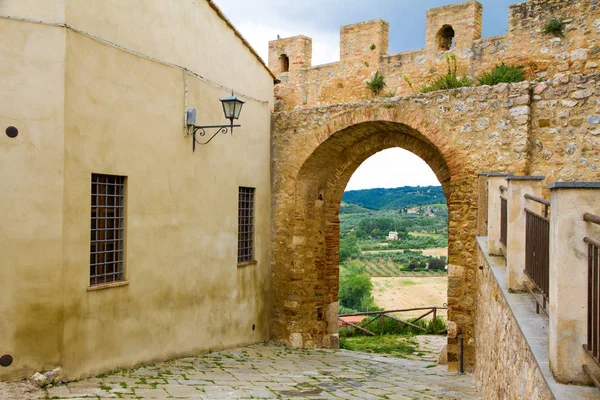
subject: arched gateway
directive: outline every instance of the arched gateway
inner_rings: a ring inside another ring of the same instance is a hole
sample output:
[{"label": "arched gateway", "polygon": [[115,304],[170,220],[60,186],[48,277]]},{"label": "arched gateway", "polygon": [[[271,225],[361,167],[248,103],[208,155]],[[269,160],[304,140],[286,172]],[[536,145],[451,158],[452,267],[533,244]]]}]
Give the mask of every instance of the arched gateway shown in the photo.
[{"label": "arched gateway", "polygon": [[[387,148],[398,147],[408,150],[421,157],[432,169],[441,183],[447,199],[449,216],[449,319],[457,322],[466,338],[467,363],[472,362],[475,307],[473,297],[475,252],[477,163],[473,163],[473,155],[464,151],[465,141],[471,141],[470,134],[461,134],[453,125],[451,119],[440,114],[437,106],[425,106],[422,101],[428,96],[415,96],[411,98],[338,105],[300,110],[278,114],[275,119],[273,148],[274,152],[273,203],[274,223],[273,272],[274,300],[273,338],[294,347],[337,347],[338,274],[339,270],[339,207],[346,184],[359,165],[370,156]],[[456,362],[457,346],[451,341],[449,345],[449,359]],[[518,160],[513,159],[511,173],[519,164]]]},{"label": "arched gateway", "polygon": [[[335,347],[338,277],[338,209],[345,184],[361,162],[378,151],[397,146],[416,153],[428,163],[442,184],[448,204],[449,230],[448,318],[457,323],[465,340],[465,365],[473,366],[475,354],[475,321],[489,317],[477,315],[476,296],[479,271],[476,256],[477,219],[479,171],[545,176],[545,182],[581,180],[597,180],[599,131],[595,99],[597,54],[579,35],[598,35],[599,30],[572,30],[566,33],[569,39],[560,41],[544,33],[543,24],[552,19],[572,19],[572,26],[593,26],[598,10],[590,1],[576,2],[561,0],[549,7],[547,1],[533,0],[509,7],[509,31],[503,36],[481,39],[482,5],[475,0],[428,10],[425,49],[389,55],[389,23],[379,19],[343,26],[340,30],[340,61],[322,65],[312,66],[312,39],[301,35],[269,42],[269,65],[276,78],[272,144],[273,280],[273,338],[298,347]],[[455,59],[458,74],[476,78],[503,62],[524,65],[530,82],[473,87],[415,95],[413,91],[439,77]],[[384,77],[388,94],[372,92],[366,84],[377,73]],[[458,345],[451,340],[448,347],[451,370],[457,367]],[[289,72],[279,67],[281,53],[290,58]],[[448,39],[456,41],[453,51],[448,54]]]}]

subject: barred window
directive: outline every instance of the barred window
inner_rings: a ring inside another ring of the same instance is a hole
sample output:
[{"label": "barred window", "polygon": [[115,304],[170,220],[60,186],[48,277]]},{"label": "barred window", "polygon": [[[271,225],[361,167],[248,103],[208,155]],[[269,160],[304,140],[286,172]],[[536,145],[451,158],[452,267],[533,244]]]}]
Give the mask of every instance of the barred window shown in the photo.
[{"label": "barred window", "polygon": [[238,215],[238,264],[248,263],[254,261],[253,246],[254,224],[253,226],[254,208],[254,188],[240,187],[239,190]]},{"label": "barred window", "polygon": [[90,286],[124,281],[124,247],[125,177],[108,175],[92,174],[91,187],[91,231],[90,254]]}]

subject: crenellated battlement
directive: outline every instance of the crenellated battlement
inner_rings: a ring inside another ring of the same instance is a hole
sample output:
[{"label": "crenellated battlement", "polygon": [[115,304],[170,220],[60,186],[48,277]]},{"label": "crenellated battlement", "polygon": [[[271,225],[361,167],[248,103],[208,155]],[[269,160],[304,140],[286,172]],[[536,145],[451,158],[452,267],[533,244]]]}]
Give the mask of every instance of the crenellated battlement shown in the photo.
[{"label": "crenellated battlement", "polygon": [[[366,88],[365,83],[376,71],[383,75],[387,84],[385,93],[400,96],[410,94],[447,70],[446,55],[456,55],[458,73],[476,78],[502,61],[522,65],[528,79],[548,79],[558,74],[597,72],[600,53],[600,7],[592,0],[532,0],[510,6],[507,34],[481,39],[483,6],[475,0],[465,2],[431,9],[426,12],[426,48],[394,54],[388,54],[389,25],[386,21],[379,19],[344,26],[340,28],[340,61],[312,67],[312,39],[305,36],[295,36],[269,42],[269,67],[281,82],[276,89],[278,110],[291,109],[298,106],[319,105],[372,98],[373,94]],[[565,37],[556,37],[543,34],[543,26],[554,18],[565,22]],[[405,77],[412,83],[411,89]],[[287,74],[294,71],[303,73]]]},{"label": "crenellated battlement", "polygon": [[431,9],[426,12],[426,50],[431,52],[446,51],[453,49],[459,49],[472,46],[473,41],[481,38],[482,26],[482,5],[475,1],[445,6]]}]

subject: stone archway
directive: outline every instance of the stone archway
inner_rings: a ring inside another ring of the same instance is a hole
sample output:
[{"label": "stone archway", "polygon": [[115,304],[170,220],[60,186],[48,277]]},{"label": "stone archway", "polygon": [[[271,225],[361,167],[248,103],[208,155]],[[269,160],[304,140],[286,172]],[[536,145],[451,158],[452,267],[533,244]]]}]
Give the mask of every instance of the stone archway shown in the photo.
[{"label": "stone archway", "polygon": [[[475,353],[474,333],[475,253],[477,187],[477,174],[464,152],[460,151],[461,142],[454,139],[446,125],[420,104],[408,103],[393,108],[374,103],[364,103],[359,105],[339,105],[332,107],[305,109],[279,114],[274,118],[273,166],[273,339],[294,347],[337,347],[337,316],[339,226],[338,211],[345,186],[353,173],[364,160],[382,150],[393,147],[403,148],[421,157],[431,168],[442,185],[448,203],[449,221],[449,263],[448,318],[458,323],[465,339],[465,365],[473,365]],[[448,348],[450,368],[455,370],[458,360],[458,345],[450,339]]]}]

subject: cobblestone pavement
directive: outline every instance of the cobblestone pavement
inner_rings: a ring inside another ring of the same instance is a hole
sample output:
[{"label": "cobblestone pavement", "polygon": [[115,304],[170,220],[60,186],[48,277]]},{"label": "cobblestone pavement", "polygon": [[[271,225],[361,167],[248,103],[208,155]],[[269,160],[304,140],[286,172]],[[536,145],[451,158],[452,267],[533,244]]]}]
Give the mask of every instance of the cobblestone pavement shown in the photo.
[{"label": "cobblestone pavement", "polygon": [[[327,399],[331,398],[354,399],[480,399],[475,390],[472,376],[446,372],[446,367],[436,366],[430,351],[424,351],[425,360],[410,360],[342,350],[295,350],[271,344],[259,344],[251,346],[163,362],[130,370],[123,370],[89,379],[49,388],[43,396],[54,399],[112,399],[116,398],[133,399],[251,399],[292,398]],[[434,342],[424,339],[432,348],[436,346]]]}]

